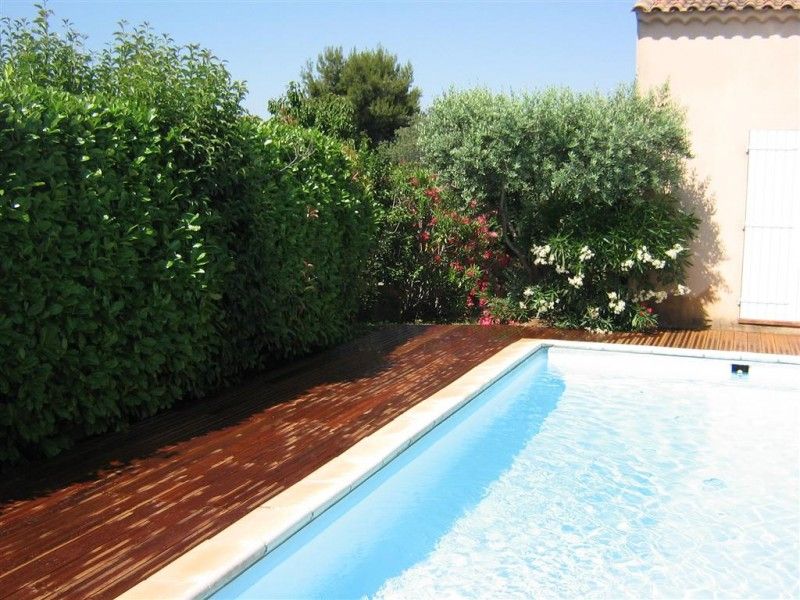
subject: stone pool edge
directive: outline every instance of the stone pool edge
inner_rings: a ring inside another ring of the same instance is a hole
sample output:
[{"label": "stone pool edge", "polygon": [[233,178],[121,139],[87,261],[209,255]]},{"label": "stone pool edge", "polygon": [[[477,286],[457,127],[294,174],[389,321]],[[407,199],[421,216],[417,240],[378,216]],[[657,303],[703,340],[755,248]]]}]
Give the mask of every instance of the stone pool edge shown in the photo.
[{"label": "stone pool edge", "polygon": [[153,598],[183,600],[207,598],[318,516],[428,432],[496,381],[539,350],[551,347],[745,361],[800,365],[800,356],[727,351],[697,350],[651,346],[535,339],[521,339],[507,346],[442,389],[409,409],[389,423],[361,440],[302,480],[267,501],[222,531],[199,544],[119,596],[118,600],[149,600]]}]

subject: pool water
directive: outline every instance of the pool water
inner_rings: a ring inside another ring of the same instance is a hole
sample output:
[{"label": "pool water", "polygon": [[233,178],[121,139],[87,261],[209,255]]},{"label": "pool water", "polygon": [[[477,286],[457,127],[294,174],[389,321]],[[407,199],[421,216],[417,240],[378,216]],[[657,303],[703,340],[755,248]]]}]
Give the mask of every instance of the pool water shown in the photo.
[{"label": "pool water", "polygon": [[213,598],[403,598],[724,597],[771,598],[800,596],[800,366],[752,363],[748,376],[731,375],[731,361],[554,348],[536,353],[416,443],[338,503],[216,593]]}]

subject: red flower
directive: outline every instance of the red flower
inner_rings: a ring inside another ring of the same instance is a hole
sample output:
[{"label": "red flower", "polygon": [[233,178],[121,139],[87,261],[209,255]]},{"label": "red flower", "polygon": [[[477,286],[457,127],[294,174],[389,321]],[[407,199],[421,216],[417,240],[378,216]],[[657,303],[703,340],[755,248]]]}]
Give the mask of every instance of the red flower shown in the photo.
[{"label": "red flower", "polygon": [[441,255],[437,254],[433,256],[433,259],[435,264],[439,265],[442,261],[442,259]]},{"label": "red flower", "polygon": [[439,190],[435,188],[431,187],[432,188],[427,188],[423,193],[437,204],[439,202],[440,198]]},{"label": "red flower", "polygon": [[489,250],[487,250],[483,252],[482,256],[484,259],[485,260],[491,260],[491,259],[493,255],[491,251]]},{"label": "red flower", "polygon": [[430,240],[431,236],[429,232],[428,231],[424,231],[420,234],[420,238],[422,242],[426,242]]}]

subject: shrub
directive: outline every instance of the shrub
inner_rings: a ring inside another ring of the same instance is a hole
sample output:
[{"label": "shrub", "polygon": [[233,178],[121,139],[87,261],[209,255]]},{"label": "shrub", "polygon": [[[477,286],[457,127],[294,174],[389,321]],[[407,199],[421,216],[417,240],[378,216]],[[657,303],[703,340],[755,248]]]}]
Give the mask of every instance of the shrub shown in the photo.
[{"label": "shrub", "polygon": [[0,374],[0,461],[16,458],[20,451],[39,445],[50,455],[78,436],[99,432],[132,417],[149,415],[193,390],[206,362],[212,359],[220,283],[207,264],[214,252],[204,238],[202,217],[176,198],[176,176],[147,111],[125,103],[93,97],[78,97],[52,89],[15,85],[0,80],[0,237],[3,293],[0,297],[0,348],[5,362]]},{"label": "shrub", "polygon": [[505,276],[511,295],[505,302],[496,301],[496,308],[516,318],[542,317],[557,325],[607,329],[649,328],[657,323],[652,304],[664,299],[667,293],[684,293],[683,275],[689,259],[687,249],[696,229],[697,219],[681,210],[676,196],[689,146],[681,115],[671,106],[665,91],[643,96],[628,88],[607,96],[553,90],[534,95],[514,96],[496,95],[486,91],[452,92],[437,100],[421,126],[419,143],[428,164],[440,175],[440,180],[464,198],[476,198],[485,208],[498,210],[504,244],[514,256],[514,270]]},{"label": "shrub", "polygon": [[395,166],[388,168],[388,180],[379,194],[378,243],[369,279],[372,283],[370,302],[373,319],[405,321],[414,320],[437,321],[460,320],[470,316],[483,316],[491,290],[497,291],[497,269],[508,263],[508,258],[499,248],[496,224],[492,216],[480,213],[476,204],[462,205],[458,198],[440,189],[431,176],[419,168]]},{"label": "shrub", "polygon": [[371,198],[356,173],[356,157],[348,154],[340,144],[318,132],[273,121],[265,123],[253,119],[242,121],[241,127],[248,160],[241,174],[241,184],[233,197],[219,209],[219,236],[225,243],[233,264],[225,284],[226,319],[221,364],[227,373],[260,367],[275,356],[289,356],[340,341],[347,332],[348,324],[358,307],[364,263],[372,240],[372,217]]},{"label": "shrub", "polygon": [[315,128],[324,133],[341,140],[359,140],[359,134],[355,120],[355,108],[347,97],[331,94],[315,97],[309,96],[296,82],[290,82],[284,96],[267,102],[270,113],[286,123],[298,125],[309,128]]}]

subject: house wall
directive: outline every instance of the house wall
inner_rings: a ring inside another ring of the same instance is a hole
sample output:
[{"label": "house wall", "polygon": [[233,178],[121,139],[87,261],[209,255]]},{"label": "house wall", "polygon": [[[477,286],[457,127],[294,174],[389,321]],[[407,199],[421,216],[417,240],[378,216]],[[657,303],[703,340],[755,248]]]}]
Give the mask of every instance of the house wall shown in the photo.
[{"label": "house wall", "polygon": [[687,283],[693,291],[689,298],[675,300],[665,306],[664,317],[668,325],[695,326],[705,323],[715,327],[737,326],[741,283],[748,159],[747,150],[750,129],[800,129],[800,11],[747,10],[704,13],[662,14],[638,13],[637,84],[642,91],[668,83],[673,99],[685,109],[694,155],[688,166],[691,179],[683,192],[684,200],[703,220],[694,248],[695,258]]}]

